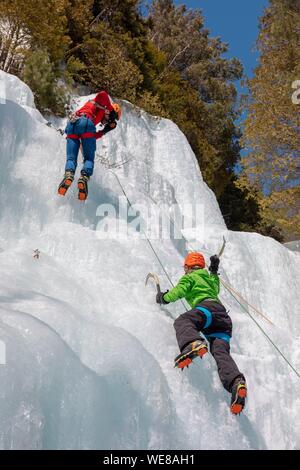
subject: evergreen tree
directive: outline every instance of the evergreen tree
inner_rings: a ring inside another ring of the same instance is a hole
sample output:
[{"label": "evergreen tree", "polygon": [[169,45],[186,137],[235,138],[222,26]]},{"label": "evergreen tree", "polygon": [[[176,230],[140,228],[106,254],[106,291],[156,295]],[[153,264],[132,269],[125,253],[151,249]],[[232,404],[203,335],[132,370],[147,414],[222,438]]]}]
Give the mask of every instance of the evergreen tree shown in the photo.
[{"label": "evergreen tree", "polygon": [[64,115],[65,93],[65,87],[59,84],[56,78],[48,52],[43,49],[41,49],[31,52],[28,56],[24,66],[23,75],[25,82],[29,84],[34,93],[36,105],[41,111],[47,112],[51,111],[56,113],[58,115]]},{"label": "evergreen tree", "polygon": [[261,20],[258,47],[261,53],[260,64],[256,69],[254,78],[249,81],[251,100],[249,104],[249,113],[245,125],[245,135],[244,142],[249,151],[248,157],[244,159],[244,171],[249,180],[253,184],[264,194],[260,204],[263,223],[269,227],[274,227],[288,239],[300,237],[300,197],[299,174],[300,148],[300,124],[299,111],[292,101],[292,83],[300,77],[300,5],[298,1],[292,0],[272,0]]},{"label": "evergreen tree", "polygon": [[[168,112],[171,118],[176,122],[186,135],[198,159],[205,180],[217,196],[223,213],[228,212],[228,204],[235,203],[229,199],[239,190],[236,186],[235,167],[240,162],[240,147],[239,143],[240,133],[234,122],[238,116],[236,108],[237,93],[233,82],[242,77],[242,66],[237,59],[225,59],[221,56],[227,51],[227,47],[219,38],[209,38],[209,32],[204,26],[204,19],[202,13],[198,10],[189,10],[184,6],[175,7],[173,0],[154,0],[150,13],[150,38],[159,50],[165,54],[167,59],[165,68],[160,76],[158,93],[162,100],[163,106]],[[230,211],[227,223],[230,228],[237,227],[236,211]],[[247,199],[243,201],[247,206]]]},{"label": "evergreen tree", "polygon": [[41,109],[49,108],[55,111],[59,111],[57,104],[62,100],[63,89],[57,86],[57,82],[64,74],[61,65],[69,41],[66,31],[67,22],[65,14],[66,0],[50,0],[46,2],[42,0],[0,0],[0,67],[7,72],[14,73],[26,81],[33,91]]},{"label": "evergreen tree", "polygon": [[[147,37],[147,25],[145,20],[138,12],[139,0],[96,0],[87,2],[82,13],[82,18],[78,26],[78,15],[83,3],[73,0],[67,12],[69,28],[73,47],[67,52],[68,62],[68,70],[72,73],[74,68],[80,71],[80,78],[83,83],[89,85],[93,91],[103,88],[107,89],[112,95],[119,96],[137,103],[150,103],[151,94],[154,90],[154,78],[158,72],[161,56],[152,45]],[[153,105],[158,102],[153,95]]]}]

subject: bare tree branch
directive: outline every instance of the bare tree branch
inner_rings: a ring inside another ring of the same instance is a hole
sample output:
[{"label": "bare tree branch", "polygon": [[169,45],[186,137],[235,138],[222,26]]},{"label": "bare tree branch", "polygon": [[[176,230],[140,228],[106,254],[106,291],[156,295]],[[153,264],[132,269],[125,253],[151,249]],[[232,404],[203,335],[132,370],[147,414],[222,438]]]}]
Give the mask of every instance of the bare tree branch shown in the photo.
[{"label": "bare tree branch", "polygon": [[176,60],[178,56],[184,53],[191,45],[192,44],[187,44],[182,50],[177,53],[169,63],[164,71],[160,74],[159,79],[159,80],[163,78],[166,73],[170,68]]},{"label": "bare tree branch", "polygon": [[95,24],[98,23],[103,14],[108,10],[108,7],[105,7],[93,20],[90,24],[89,26],[91,27]]},{"label": "bare tree branch", "polygon": [[172,60],[168,65],[168,68],[170,68],[173,64],[179,55],[183,54],[190,46],[192,44],[188,44],[187,46],[176,54]]}]

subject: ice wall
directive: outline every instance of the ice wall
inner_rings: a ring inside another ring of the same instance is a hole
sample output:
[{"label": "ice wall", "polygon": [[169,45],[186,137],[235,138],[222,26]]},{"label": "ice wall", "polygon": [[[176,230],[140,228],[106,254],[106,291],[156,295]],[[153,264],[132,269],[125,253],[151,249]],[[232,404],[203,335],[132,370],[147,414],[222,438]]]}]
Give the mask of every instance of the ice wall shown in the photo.
[{"label": "ice wall", "polygon": [[[2,449],[20,448],[175,449],[294,449],[300,446],[299,379],[229,293],[223,290],[222,299],[230,310],[235,326],[231,352],[247,378],[249,389],[248,406],[239,418],[229,415],[229,395],[221,388],[212,356],[199,361],[183,373],[173,369],[173,359],[178,352],[171,318],[184,311],[181,304],[168,306],[168,311],[155,305],[154,288],[144,286],[145,277],[150,270],[161,275],[163,289],[171,287],[147,242],[141,239],[101,239],[96,229],[99,222],[98,205],[109,202],[118,209],[119,197],[124,196],[116,178],[105,162],[118,167],[114,170],[132,203],[169,207],[177,203],[180,207],[200,201],[204,207],[205,229],[201,240],[190,244],[154,240],[153,245],[174,283],[182,273],[182,257],[189,247],[203,250],[207,256],[218,251],[224,234],[228,242],[222,260],[222,277],[269,317],[275,326],[271,326],[254,314],[256,320],[299,371],[300,367],[299,339],[300,269],[299,255],[291,252],[273,240],[256,234],[236,233],[227,231],[214,195],[203,181],[195,158],[185,137],[172,122],[151,117],[128,103],[123,104],[123,118],[116,131],[99,141],[95,175],[91,181],[89,200],[83,205],[77,201],[75,188],[70,189],[65,199],[58,198],[56,190],[63,173],[65,157],[65,140],[54,129],[50,129],[35,109],[31,91],[16,78],[0,72],[0,133],[0,339],[6,343],[6,365],[0,365],[1,401],[0,445]],[[33,259],[32,252],[38,248],[41,252],[40,260]],[[57,120],[55,125],[65,125]]]}]

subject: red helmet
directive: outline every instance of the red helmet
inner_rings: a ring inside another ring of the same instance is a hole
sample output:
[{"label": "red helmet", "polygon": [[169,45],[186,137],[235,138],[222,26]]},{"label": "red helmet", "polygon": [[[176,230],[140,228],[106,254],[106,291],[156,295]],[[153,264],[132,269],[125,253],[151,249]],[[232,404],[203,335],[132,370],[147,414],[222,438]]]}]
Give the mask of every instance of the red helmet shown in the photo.
[{"label": "red helmet", "polygon": [[190,252],[185,259],[184,266],[188,267],[189,268],[196,267],[196,266],[202,269],[206,268],[205,267],[205,261],[204,257],[201,253],[195,252]]}]

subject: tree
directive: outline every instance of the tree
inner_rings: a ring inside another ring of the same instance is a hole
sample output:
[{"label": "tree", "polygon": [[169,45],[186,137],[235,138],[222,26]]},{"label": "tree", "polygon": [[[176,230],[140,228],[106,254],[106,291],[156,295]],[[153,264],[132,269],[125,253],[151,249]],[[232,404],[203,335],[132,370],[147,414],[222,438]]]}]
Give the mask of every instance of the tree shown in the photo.
[{"label": "tree", "polygon": [[65,11],[67,0],[50,0],[46,2],[42,0],[0,0],[0,67],[5,71],[17,75],[26,81],[33,91],[38,105],[41,110],[48,108],[58,112],[64,93],[63,88],[58,86],[59,79],[65,77],[62,63],[69,40],[66,31],[67,22]]},{"label": "tree", "polygon": [[222,54],[227,51],[227,46],[218,38],[209,38],[209,32],[204,26],[204,19],[202,13],[198,10],[187,10],[186,6],[175,7],[173,0],[154,0],[150,13],[150,38],[159,50],[165,54],[167,59],[165,68],[161,74],[158,92],[162,99],[165,107],[169,112],[171,117],[185,133],[198,159],[205,180],[220,199],[227,185],[232,185],[235,165],[239,162],[240,156],[239,140],[240,134],[235,124],[235,120],[238,114],[235,107],[237,95],[233,82],[242,76],[242,66],[237,59],[228,60],[223,58]]},{"label": "tree", "polygon": [[[68,25],[72,42],[71,49],[67,52],[68,64],[68,70],[73,74],[73,67],[81,72],[75,78],[88,86],[94,91],[103,88],[107,89],[112,95],[121,96],[136,103],[139,102],[150,103],[154,79],[157,74],[156,56],[160,57],[147,38],[147,27],[145,19],[138,12],[139,0],[100,0],[88,1],[83,9],[82,2],[72,1],[67,10]],[[80,9],[82,10],[80,22],[78,18]],[[143,95],[147,92],[147,100]],[[156,99],[153,95],[153,105]]]},{"label": "tree", "polygon": [[249,83],[251,98],[248,108],[249,113],[245,123],[245,131],[244,144],[249,153],[243,162],[244,171],[250,182],[256,186],[263,194],[263,199],[261,205],[261,216],[267,225],[272,225],[288,239],[300,236],[300,200],[299,177],[300,145],[300,117],[296,106],[292,102],[292,84],[300,75],[300,51],[299,47],[300,35],[300,3],[294,0],[271,0],[270,7],[266,9],[260,23],[260,32],[258,40],[258,48],[261,54],[260,63],[255,72],[255,76]]},{"label": "tree", "polygon": [[20,12],[17,12],[17,6],[16,2],[11,2],[0,0],[0,68],[6,72],[18,74],[22,68],[24,62],[25,56],[24,52],[30,47],[30,35],[28,29],[25,24],[26,13],[21,8]]},{"label": "tree", "polygon": [[67,0],[49,0],[45,2],[42,0],[0,0],[0,63],[2,68],[7,71],[13,71],[16,62],[18,71],[24,65],[26,58],[26,51],[36,48],[42,48],[46,49],[52,62],[57,66],[63,58],[68,41],[66,33],[66,24],[65,9]]},{"label": "tree", "polygon": [[59,115],[64,115],[65,91],[66,91],[64,86],[59,84],[56,78],[48,52],[43,49],[39,49],[28,54],[24,68],[23,75],[25,82],[29,84],[34,93],[36,105],[41,111],[46,112],[52,111]]}]

